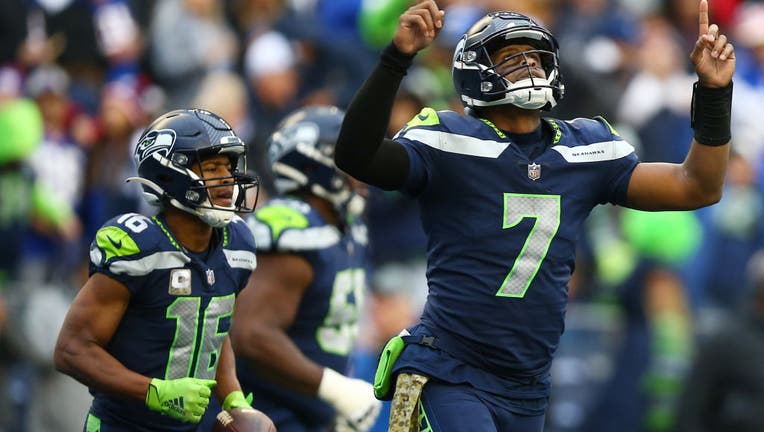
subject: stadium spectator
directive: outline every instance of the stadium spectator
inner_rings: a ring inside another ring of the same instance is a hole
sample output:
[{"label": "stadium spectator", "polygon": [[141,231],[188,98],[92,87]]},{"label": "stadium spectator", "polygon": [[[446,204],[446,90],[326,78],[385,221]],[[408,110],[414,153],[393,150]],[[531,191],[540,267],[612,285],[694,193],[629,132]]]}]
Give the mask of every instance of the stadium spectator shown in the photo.
[{"label": "stadium spectator", "polygon": [[[71,101],[68,94],[69,84],[68,74],[59,66],[51,65],[37,68],[31,72],[26,81],[27,93],[34,98],[43,117],[44,131],[43,139],[30,159],[30,164],[39,180],[59,199],[65,202],[67,207],[80,210],[84,189],[84,174],[87,161],[87,149],[96,138],[96,128],[94,119],[85,113]],[[47,236],[32,232],[25,238],[24,255],[24,271],[28,274],[35,274],[38,280],[62,280],[69,276],[69,270],[81,263],[81,254],[76,252],[81,246],[80,219],[75,215],[78,231],[66,242],[56,241]]]},{"label": "stadium spectator", "polygon": [[91,238],[104,221],[118,214],[140,211],[142,203],[140,188],[137,184],[126,183],[123,179],[135,175],[136,167],[132,156],[138,135],[150,120],[151,111],[145,103],[143,96],[143,88],[136,80],[124,79],[104,84],[100,94],[101,98],[97,118],[99,129],[98,139],[89,150],[84,181],[86,195],[83,200],[83,220],[87,237]]},{"label": "stadium spectator", "polygon": [[254,38],[247,47],[244,56],[244,66],[247,82],[251,90],[252,101],[251,112],[254,122],[255,132],[252,140],[249,144],[252,156],[251,167],[260,175],[265,191],[274,194],[273,175],[267,161],[267,140],[280,120],[299,106],[299,93],[301,82],[304,79],[300,73],[296,51],[289,40],[281,33],[276,31],[269,31]]},{"label": "stadium spectator", "polygon": [[[0,236],[3,240],[3,246],[0,250],[0,360],[0,382],[4,391],[0,394],[0,429],[23,430],[32,426],[31,401],[39,396],[36,375],[39,370],[47,369],[39,366],[40,353],[47,353],[46,366],[50,365],[49,339],[29,327],[30,323],[40,324],[38,328],[50,329],[49,324],[58,325],[56,310],[35,307],[37,295],[45,288],[41,282],[44,276],[29,272],[24,251],[29,235],[34,233],[54,244],[76,242],[81,234],[74,211],[67,200],[61,198],[37,177],[32,166],[33,158],[43,139],[45,126],[43,114],[33,100],[23,97],[21,74],[14,68],[0,68],[0,133],[4,138],[0,147]],[[38,316],[41,309],[46,311],[46,316]],[[65,296],[59,289],[57,300]],[[28,337],[37,337],[32,344]],[[38,312],[31,315],[27,311]]]},{"label": "stadium spectator", "polygon": [[230,70],[235,66],[239,49],[239,42],[231,25],[225,20],[223,4],[214,0],[160,0],[156,5],[150,27],[149,37],[148,60],[153,72],[154,80],[162,86],[167,94],[167,107],[172,109],[189,106],[200,84],[208,73],[221,70]]}]

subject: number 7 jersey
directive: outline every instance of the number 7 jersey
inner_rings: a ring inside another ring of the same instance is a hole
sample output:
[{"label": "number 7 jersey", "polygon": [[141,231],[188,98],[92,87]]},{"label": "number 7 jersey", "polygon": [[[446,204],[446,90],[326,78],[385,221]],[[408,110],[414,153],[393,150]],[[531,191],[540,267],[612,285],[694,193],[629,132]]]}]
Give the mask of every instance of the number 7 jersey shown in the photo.
[{"label": "number 7 jersey", "polygon": [[[254,238],[241,218],[236,217],[227,227],[216,229],[209,250],[198,254],[187,251],[174,237],[161,217],[149,217],[132,213],[115,217],[100,228],[90,248],[90,273],[101,273],[122,283],[130,292],[129,304],[114,334],[105,349],[127,368],[143,375],[164,379],[190,378],[215,379],[222,342],[228,333],[236,295],[244,288],[256,262]],[[173,419],[148,410],[143,403],[118,399],[91,389],[94,396],[92,413],[102,419],[111,419],[139,430],[160,430],[175,431],[194,430],[197,425],[185,425]]]},{"label": "number 7 jersey", "polygon": [[[595,205],[606,203],[625,204],[628,181],[638,161],[632,147],[619,136],[604,119],[542,120],[542,127],[530,134],[506,134],[486,120],[426,108],[394,138],[405,147],[409,157],[409,174],[400,191],[418,198],[423,228],[427,236],[429,294],[421,322],[434,333],[454,340],[461,349],[453,355],[465,363],[500,376],[527,377],[547,373],[564,327],[568,283],[574,267],[576,237],[583,222]],[[434,375],[449,373],[438,369],[437,362],[420,362],[414,367]]]}]

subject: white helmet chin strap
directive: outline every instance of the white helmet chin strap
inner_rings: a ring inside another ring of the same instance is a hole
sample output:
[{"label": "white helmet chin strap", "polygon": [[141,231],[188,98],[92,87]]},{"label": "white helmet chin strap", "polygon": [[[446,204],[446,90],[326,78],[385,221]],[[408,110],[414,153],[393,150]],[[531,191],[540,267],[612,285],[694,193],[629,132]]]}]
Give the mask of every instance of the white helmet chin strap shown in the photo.
[{"label": "white helmet chin strap", "polygon": [[[545,79],[537,78],[532,79],[527,78],[508,85],[508,91],[505,99],[505,103],[509,103],[524,109],[540,109],[549,103],[553,108],[556,104],[551,87],[530,87],[535,84],[538,85],[541,80],[545,86],[549,82]],[[512,89],[519,88],[516,90]]]},{"label": "white helmet chin strap", "polygon": [[[233,211],[221,210],[209,208],[199,208],[190,212],[196,215],[206,223],[215,228],[221,228],[229,224],[232,220],[235,214]],[[176,202],[174,199],[170,201],[174,206]]]},{"label": "white helmet chin strap", "polygon": [[557,77],[554,71],[549,78],[544,78],[536,77],[523,79],[513,83],[504,78],[506,84],[507,90],[503,98],[489,102],[469,98],[462,96],[463,100],[470,102],[475,106],[482,107],[511,104],[524,109],[540,109],[549,104],[550,109],[556,105],[557,101],[555,100],[551,83]]}]

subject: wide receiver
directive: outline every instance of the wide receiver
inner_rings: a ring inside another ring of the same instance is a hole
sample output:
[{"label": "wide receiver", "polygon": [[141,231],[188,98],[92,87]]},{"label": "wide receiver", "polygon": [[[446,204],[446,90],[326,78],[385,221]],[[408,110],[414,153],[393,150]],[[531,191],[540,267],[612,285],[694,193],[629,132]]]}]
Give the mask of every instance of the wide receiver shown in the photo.
[{"label": "wide receiver", "polygon": [[249,407],[237,379],[233,354],[227,334],[238,293],[243,289],[256,264],[254,239],[241,218],[234,213],[252,211],[253,205],[246,205],[246,190],[257,185],[256,179],[244,174],[245,146],[223,119],[212,113],[197,109],[172,111],[156,119],[140,137],[134,154],[139,176],[127,180],[141,183],[147,201],[162,208],[157,216],[150,217],[134,213],[119,215],[102,225],[90,247],[90,277],[78,293],[62,326],[55,351],[55,367],[88,386],[94,397],[83,432],[172,431],[195,431],[213,391],[225,409]]}]

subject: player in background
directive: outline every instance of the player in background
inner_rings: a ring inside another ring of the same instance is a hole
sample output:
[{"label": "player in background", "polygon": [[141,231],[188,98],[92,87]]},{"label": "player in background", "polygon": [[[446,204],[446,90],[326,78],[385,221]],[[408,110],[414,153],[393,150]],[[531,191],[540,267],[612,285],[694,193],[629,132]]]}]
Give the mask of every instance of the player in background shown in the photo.
[{"label": "player in background", "polygon": [[278,195],[273,197],[248,218],[247,222],[255,237],[260,264],[250,280],[249,286],[237,300],[235,321],[231,333],[242,388],[256,394],[256,405],[272,419],[280,432],[297,432],[337,430],[367,431],[373,424],[380,408],[369,382],[347,377],[350,356],[358,331],[358,319],[366,289],[366,227],[360,219],[365,201],[346,175],[335,168],[333,160],[334,147],[344,113],[335,107],[317,106],[297,110],[283,119],[269,140],[268,151]]},{"label": "player in background", "polygon": [[643,210],[689,210],[713,204],[721,198],[729,151],[732,81],[735,63],[734,49],[716,25],[709,25],[707,0],[699,1],[699,37],[690,56],[698,77],[694,90],[692,125],[696,135],[683,163],[640,163],[633,149],[603,118],[564,120],[542,117],[542,110],[552,108],[565,93],[558,60],[558,45],[553,35],[526,15],[509,12],[491,12],[470,28],[456,47],[453,62],[453,80],[467,115],[426,108],[392,139],[383,138],[396,92],[415,54],[431,44],[443,25],[444,15],[433,0],[416,3],[402,14],[392,43],[382,53],[380,63],[358,91],[345,116],[334,158],[339,168],[358,179],[386,190],[398,190],[418,198],[423,226],[428,238],[428,298],[420,322],[391,340],[382,353],[374,388],[379,398],[392,398],[391,431],[408,431],[411,423],[420,430],[542,432],[550,391],[550,365],[564,327],[568,283],[573,270],[576,237],[585,218],[595,205],[610,203]]},{"label": "player in background", "polygon": [[90,277],[76,296],[60,332],[55,352],[55,367],[88,386],[94,398],[83,432],[141,431],[194,431],[207,406],[212,391],[225,409],[250,406],[241,392],[228,333],[236,297],[256,266],[254,241],[243,220],[234,213],[252,211],[254,206],[245,203],[246,190],[257,186],[257,180],[245,174],[245,146],[223,119],[207,110],[175,110],[158,117],[141,135],[134,154],[139,176],[127,179],[142,184],[146,201],[161,208],[158,215],[151,217],[134,213],[115,216],[99,229],[90,248]]}]

